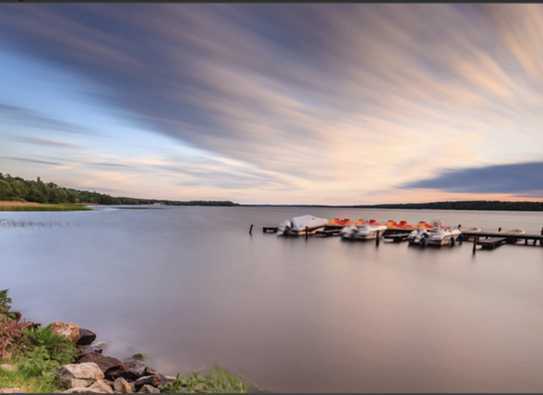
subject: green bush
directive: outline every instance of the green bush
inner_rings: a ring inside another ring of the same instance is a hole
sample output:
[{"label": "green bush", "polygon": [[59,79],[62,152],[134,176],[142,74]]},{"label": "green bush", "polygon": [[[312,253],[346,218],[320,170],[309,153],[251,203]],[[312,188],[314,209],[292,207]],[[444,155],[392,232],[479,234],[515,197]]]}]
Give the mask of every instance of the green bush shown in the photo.
[{"label": "green bush", "polygon": [[30,342],[33,348],[39,349],[43,348],[48,354],[48,359],[55,361],[62,365],[65,364],[72,363],[75,359],[77,353],[76,346],[70,341],[64,337],[56,334],[48,327],[39,327],[37,328],[29,328],[24,330],[24,334]]},{"label": "green bush", "polygon": [[232,374],[221,368],[213,368],[205,374],[196,372],[185,375],[178,374],[174,381],[161,387],[161,391],[172,393],[248,393],[248,384],[242,379]]}]

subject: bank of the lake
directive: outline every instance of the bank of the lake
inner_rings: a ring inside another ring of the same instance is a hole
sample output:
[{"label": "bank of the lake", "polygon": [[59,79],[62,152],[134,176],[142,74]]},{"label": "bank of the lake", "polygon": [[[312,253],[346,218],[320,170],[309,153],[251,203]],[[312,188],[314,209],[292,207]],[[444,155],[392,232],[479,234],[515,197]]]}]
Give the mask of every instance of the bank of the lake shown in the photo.
[{"label": "bank of the lake", "polygon": [[127,393],[194,392],[243,393],[248,392],[249,386],[246,381],[219,367],[215,367],[205,372],[194,372],[172,376],[165,376],[146,364],[144,354],[137,353],[123,360],[104,354],[104,343],[95,342],[97,334],[74,323],[56,322],[45,325],[23,319],[20,313],[11,310],[11,300],[7,290],[0,290],[0,393],[38,393],[42,392],[87,393]]},{"label": "bank of the lake", "polygon": [[51,203],[42,203],[22,201],[0,201],[0,211],[85,211],[92,210],[89,206],[79,203],[59,203],[55,204]]}]

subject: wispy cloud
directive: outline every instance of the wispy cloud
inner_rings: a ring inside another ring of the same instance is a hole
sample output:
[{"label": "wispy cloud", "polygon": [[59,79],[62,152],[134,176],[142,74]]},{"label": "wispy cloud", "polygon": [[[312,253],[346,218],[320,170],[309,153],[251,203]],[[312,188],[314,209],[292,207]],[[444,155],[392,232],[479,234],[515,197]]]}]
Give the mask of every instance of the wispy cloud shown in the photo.
[{"label": "wispy cloud", "polygon": [[[39,112],[39,106],[30,111],[10,102],[0,106],[0,114],[15,125],[65,132],[81,132],[90,137],[93,130],[108,130],[110,145],[91,137],[80,156],[69,157],[72,172],[95,178],[94,183],[115,182],[136,194],[144,176],[149,190],[189,198],[206,193],[215,196],[237,195],[249,201],[355,203],[377,199],[382,190],[412,198],[403,184],[422,194],[421,186],[442,168],[478,168],[488,163],[502,164],[541,160],[542,135],[537,129],[543,120],[540,105],[543,99],[543,63],[537,56],[543,32],[543,7],[539,5],[397,4],[234,5],[163,4],[122,7],[115,5],[6,6],[0,16],[0,33],[8,49],[27,53],[63,71],[76,74],[96,85],[92,106],[116,117],[127,130],[86,117],[82,127]],[[168,138],[136,156],[129,152],[135,139],[131,126],[146,131],[151,136]],[[181,155],[168,156],[173,147],[191,147],[207,154]],[[468,184],[453,191],[492,192],[492,188],[472,189]],[[517,193],[497,185],[494,192]],[[140,162],[142,158],[158,158],[154,164]],[[71,108],[72,120],[84,115]],[[40,138],[49,141],[63,142],[57,136]],[[51,86],[51,99],[58,100]]]}]

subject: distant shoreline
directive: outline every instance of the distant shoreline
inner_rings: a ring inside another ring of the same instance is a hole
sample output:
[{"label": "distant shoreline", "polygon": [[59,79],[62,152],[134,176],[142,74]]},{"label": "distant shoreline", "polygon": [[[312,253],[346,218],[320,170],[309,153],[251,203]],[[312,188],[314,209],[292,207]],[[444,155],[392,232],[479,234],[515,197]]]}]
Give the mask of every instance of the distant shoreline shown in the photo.
[{"label": "distant shoreline", "polygon": [[3,211],[11,212],[14,211],[84,211],[93,210],[85,204],[75,203],[59,203],[55,204],[49,203],[41,203],[21,201],[0,201],[0,212]]}]

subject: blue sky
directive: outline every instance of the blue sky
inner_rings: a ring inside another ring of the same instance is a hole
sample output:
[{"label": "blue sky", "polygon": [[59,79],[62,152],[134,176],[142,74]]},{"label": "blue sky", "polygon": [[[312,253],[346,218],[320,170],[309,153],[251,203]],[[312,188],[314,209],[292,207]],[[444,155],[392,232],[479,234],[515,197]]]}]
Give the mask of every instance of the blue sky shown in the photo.
[{"label": "blue sky", "polygon": [[0,22],[0,171],[29,178],[41,177],[60,184],[119,195],[175,199],[229,199],[246,203],[316,203],[341,204],[452,199],[537,199],[542,197],[543,135],[539,131],[543,86],[543,7],[539,5],[366,4],[264,5],[193,4],[31,5],[1,5]]}]

